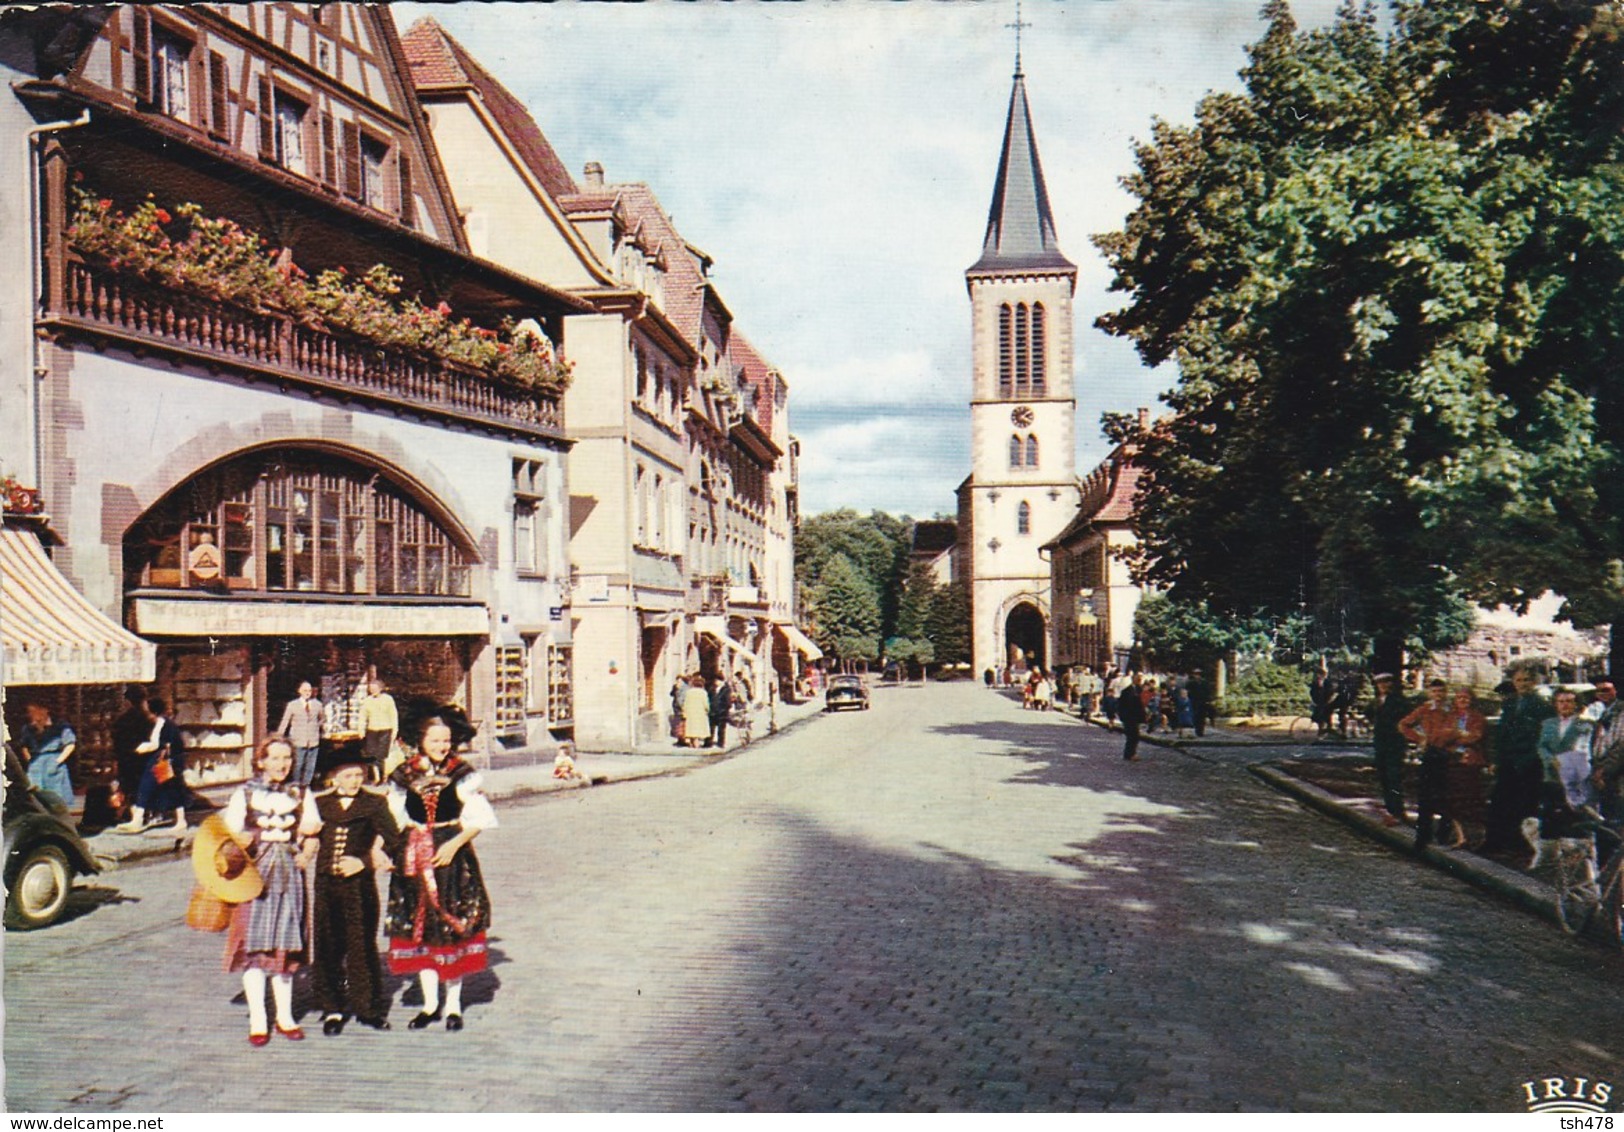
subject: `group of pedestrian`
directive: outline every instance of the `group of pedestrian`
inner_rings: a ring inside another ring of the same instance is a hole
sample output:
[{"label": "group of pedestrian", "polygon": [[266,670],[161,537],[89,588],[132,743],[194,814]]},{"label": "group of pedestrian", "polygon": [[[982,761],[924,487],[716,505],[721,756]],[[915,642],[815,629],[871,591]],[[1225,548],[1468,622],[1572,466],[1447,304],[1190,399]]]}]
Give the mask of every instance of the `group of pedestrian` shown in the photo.
[{"label": "group of pedestrian", "polygon": [[747,733],[750,692],[741,674],[718,674],[707,681],[702,673],[679,677],[672,687],[672,735],[679,746],[695,749],[708,749],[720,754],[725,749],[728,727],[732,724]]},{"label": "group of pedestrian", "polygon": [[1034,665],[1028,672],[1026,679],[1022,682],[1023,708],[1044,711],[1051,710],[1054,706],[1056,695],[1056,685],[1052,675],[1039,666]]},{"label": "group of pedestrian", "polygon": [[[275,1032],[292,1041],[305,1039],[292,1010],[294,976],[306,969],[326,1035],[338,1036],[351,1019],[374,1029],[388,1030],[388,994],[376,940],[381,918],[388,938],[388,971],[417,978],[422,1005],[407,1027],[420,1030],[442,1020],[448,1032],[462,1030],[462,981],[487,967],[487,932],[491,919],[490,898],[471,842],[498,822],[475,769],[459,755],[475,733],[460,707],[448,705],[419,713],[401,724],[407,753],[382,786],[368,783],[373,760],[364,743],[330,744],[316,769],[326,784],[315,788],[298,780],[295,740],[273,734],[254,753],[254,777],[234,791],[221,816],[224,834],[212,840],[201,835],[193,850],[201,875],[215,879],[230,908],[223,966],[240,974],[249,1014],[249,1044],[268,1044],[273,1022],[265,1001],[269,987]],[[381,915],[376,876],[380,852],[390,871],[386,915]],[[232,888],[251,862],[256,886]],[[230,861],[233,846],[243,859]]]},{"label": "group of pedestrian", "polygon": [[[1426,700],[1414,705],[1403,696],[1393,673],[1379,673],[1375,678],[1376,695],[1369,707],[1375,767],[1389,827],[1408,820],[1403,770],[1409,747],[1419,748],[1414,845],[1418,850],[1435,841],[1445,848],[1471,847],[1483,854],[1522,861],[1532,851],[1527,867],[1536,868],[1554,856],[1553,844],[1600,815],[1616,823],[1624,818],[1624,708],[1610,679],[1597,683],[1594,702],[1582,710],[1577,691],[1558,687],[1548,700],[1537,692],[1534,671],[1520,667],[1496,691],[1503,697],[1498,722],[1492,727],[1467,687],[1451,689],[1441,678],[1428,681]],[[1482,841],[1473,841],[1473,830],[1481,827]]]}]

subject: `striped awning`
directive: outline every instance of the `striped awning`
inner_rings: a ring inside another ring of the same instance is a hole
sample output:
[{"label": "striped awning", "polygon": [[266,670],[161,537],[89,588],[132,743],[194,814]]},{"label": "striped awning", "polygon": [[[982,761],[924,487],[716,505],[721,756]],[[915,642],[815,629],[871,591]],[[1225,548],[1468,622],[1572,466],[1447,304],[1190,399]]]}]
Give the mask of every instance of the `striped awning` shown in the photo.
[{"label": "striped awning", "polygon": [[127,631],[84,598],[50,561],[38,537],[26,530],[0,529],[0,646],[3,652],[5,686],[138,683],[152,682],[156,672],[156,646]]},{"label": "striped awning", "polygon": [[792,623],[776,623],[776,626],[793,648],[800,652],[809,660],[816,660],[823,657],[823,651]]},{"label": "striped awning", "polygon": [[699,616],[694,619],[694,626],[697,631],[711,637],[724,647],[732,651],[744,661],[753,665],[757,662],[757,657],[727,633],[727,619],[719,616]]}]

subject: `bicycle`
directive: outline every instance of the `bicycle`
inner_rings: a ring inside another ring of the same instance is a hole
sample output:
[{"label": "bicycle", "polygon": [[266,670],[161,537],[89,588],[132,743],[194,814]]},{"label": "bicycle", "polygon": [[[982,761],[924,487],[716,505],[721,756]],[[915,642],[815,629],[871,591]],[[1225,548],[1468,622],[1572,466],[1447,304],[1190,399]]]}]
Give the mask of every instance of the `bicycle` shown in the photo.
[{"label": "bicycle", "polygon": [[[1593,836],[1559,837],[1555,877],[1557,920],[1567,934],[1579,934],[1595,923],[1610,944],[1624,944],[1624,838],[1592,810],[1586,809],[1580,815],[1584,823],[1592,828]],[[1597,864],[1598,842],[1608,842],[1608,851],[1601,865]]]}]

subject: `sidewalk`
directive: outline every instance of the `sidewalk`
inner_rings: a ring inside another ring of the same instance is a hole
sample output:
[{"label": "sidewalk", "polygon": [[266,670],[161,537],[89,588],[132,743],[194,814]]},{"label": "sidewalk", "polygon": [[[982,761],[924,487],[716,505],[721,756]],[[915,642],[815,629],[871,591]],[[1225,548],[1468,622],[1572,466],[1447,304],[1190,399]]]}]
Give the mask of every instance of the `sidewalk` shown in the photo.
[{"label": "sidewalk", "polygon": [[[683,773],[699,766],[721,762],[757,748],[805,720],[821,714],[822,698],[816,698],[803,704],[776,704],[776,716],[766,708],[756,709],[751,744],[738,745],[731,729],[726,751],[680,749],[670,740],[640,745],[631,752],[577,752],[575,762],[583,779],[563,780],[553,777],[554,749],[525,748],[499,753],[490,767],[481,769],[486,796],[494,803],[526,799],[555,792]],[[124,834],[106,830],[84,839],[108,872],[139,864],[187,857],[197,825],[198,811],[193,809],[191,827],[178,835],[161,826],[140,834]],[[229,796],[229,789],[199,791],[199,795],[219,808]],[[474,756],[475,763],[492,761],[486,756]],[[768,734],[776,721],[776,732]]]},{"label": "sidewalk", "polygon": [[[1369,754],[1358,753],[1360,744],[1294,744],[1278,739],[1257,739],[1209,726],[1207,739],[1177,739],[1165,732],[1142,736],[1141,742],[1166,747],[1197,756],[1201,747],[1247,746],[1257,748],[1287,746],[1315,752],[1313,759],[1287,758],[1249,765],[1247,769],[1261,780],[1389,848],[1433,866],[1553,923],[1557,921],[1553,883],[1548,873],[1531,874],[1464,849],[1444,849],[1434,845],[1415,850],[1413,823],[1388,827]],[[1414,768],[1410,767],[1406,776],[1406,798],[1415,797]],[[1085,721],[1113,731],[1121,731],[1098,717]]]}]

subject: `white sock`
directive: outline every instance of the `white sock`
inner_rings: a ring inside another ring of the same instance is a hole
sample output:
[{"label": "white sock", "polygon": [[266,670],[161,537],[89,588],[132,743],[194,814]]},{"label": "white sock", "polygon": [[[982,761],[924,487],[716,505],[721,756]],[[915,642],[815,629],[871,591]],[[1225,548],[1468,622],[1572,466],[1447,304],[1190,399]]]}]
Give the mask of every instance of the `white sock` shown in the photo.
[{"label": "white sock", "polygon": [[420,973],[420,982],[423,998],[422,1013],[434,1014],[439,1009],[439,977],[437,972],[432,970],[425,970]]},{"label": "white sock", "polygon": [[448,980],[445,985],[445,1013],[449,1015],[461,1013],[461,1005],[462,979]]},{"label": "white sock", "polygon": [[250,1034],[264,1034],[269,1032],[265,996],[267,977],[265,970],[251,967],[244,970],[242,978],[244,992],[249,1012]]},{"label": "white sock", "polygon": [[283,1029],[293,1029],[296,1025],[291,1012],[292,990],[292,976],[287,974],[278,974],[271,977],[271,987],[276,1006],[277,1025]]}]

